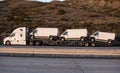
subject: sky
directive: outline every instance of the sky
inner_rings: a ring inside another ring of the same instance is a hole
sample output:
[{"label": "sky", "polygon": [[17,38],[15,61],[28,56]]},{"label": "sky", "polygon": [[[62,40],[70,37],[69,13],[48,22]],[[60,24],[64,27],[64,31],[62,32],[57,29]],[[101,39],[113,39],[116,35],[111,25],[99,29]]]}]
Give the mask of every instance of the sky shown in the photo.
[{"label": "sky", "polygon": [[[47,2],[53,1],[51,0],[34,0],[36,1]],[[58,0],[61,1],[65,1],[63,0]],[[0,0],[0,1],[4,1],[2,0]]]},{"label": "sky", "polygon": [[[37,0],[35,1],[47,2],[53,1],[51,0]],[[61,1],[65,1],[63,0],[58,0]]]}]

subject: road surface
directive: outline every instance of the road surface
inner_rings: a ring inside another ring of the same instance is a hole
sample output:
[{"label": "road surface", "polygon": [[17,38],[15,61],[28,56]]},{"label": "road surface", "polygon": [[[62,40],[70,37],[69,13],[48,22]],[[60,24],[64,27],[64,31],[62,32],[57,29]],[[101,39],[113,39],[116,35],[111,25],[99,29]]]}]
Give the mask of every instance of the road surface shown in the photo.
[{"label": "road surface", "polygon": [[1,55],[0,60],[0,73],[120,73],[120,59],[78,59],[62,58],[40,58],[24,57],[2,57]]}]

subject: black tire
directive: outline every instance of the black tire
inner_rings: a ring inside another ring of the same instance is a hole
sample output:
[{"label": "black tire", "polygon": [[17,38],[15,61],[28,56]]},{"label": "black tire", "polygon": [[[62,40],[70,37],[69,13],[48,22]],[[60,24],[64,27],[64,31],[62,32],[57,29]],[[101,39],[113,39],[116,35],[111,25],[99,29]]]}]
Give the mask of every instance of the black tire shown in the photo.
[{"label": "black tire", "polygon": [[79,42],[75,42],[74,44],[75,46],[79,46]]},{"label": "black tire", "polygon": [[92,37],[91,36],[90,41],[94,42],[96,40],[94,39],[96,38]]},{"label": "black tire", "polygon": [[63,37],[61,37],[61,41],[65,41],[65,38]]},{"label": "black tire", "polygon": [[61,45],[61,41],[57,41],[57,45]]},{"label": "black tire", "polygon": [[5,45],[11,45],[11,42],[10,41],[6,41]]}]

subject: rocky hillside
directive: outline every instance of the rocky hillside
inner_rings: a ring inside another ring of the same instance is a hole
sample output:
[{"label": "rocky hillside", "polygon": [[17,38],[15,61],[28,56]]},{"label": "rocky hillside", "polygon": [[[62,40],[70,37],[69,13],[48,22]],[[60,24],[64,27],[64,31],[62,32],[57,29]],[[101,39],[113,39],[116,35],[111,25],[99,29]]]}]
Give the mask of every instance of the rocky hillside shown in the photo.
[{"label": "rocky hillside", "polygon": [[17,27],[24,26],[31,28],[31,30],[37,27],[58,27],[61,31],[61,32],[65,30],[65,29],[74,28],[87,28],[90,32],[91,33],[98,30],[99,31],[114,32],[118,34],[120,34],[120,0],[67,0],[63,2],[55,1],[54,1],[50,3],[43,3],[35,1],[17,0],[6,0],[2,2],[0,2],[0,11],[1,9],[0,16],[0,29],[1,29],[0,33],[10,33],[13,29]]}]

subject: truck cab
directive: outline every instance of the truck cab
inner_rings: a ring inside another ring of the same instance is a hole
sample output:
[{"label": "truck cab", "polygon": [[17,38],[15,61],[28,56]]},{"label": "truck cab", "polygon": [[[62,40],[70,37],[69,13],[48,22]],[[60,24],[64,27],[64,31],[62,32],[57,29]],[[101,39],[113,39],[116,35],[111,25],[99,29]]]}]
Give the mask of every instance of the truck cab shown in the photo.
[{"label": "truck cab", "polygon": [[28,39],[27,40],[28,36],[28,28],[24,27],[18,27],[20,28],[16,28],[15,30],[12,30],[14,31],[10,34],[11,35],[5,38],[4,39],[4,45],[26,45],[26,43]]}]

